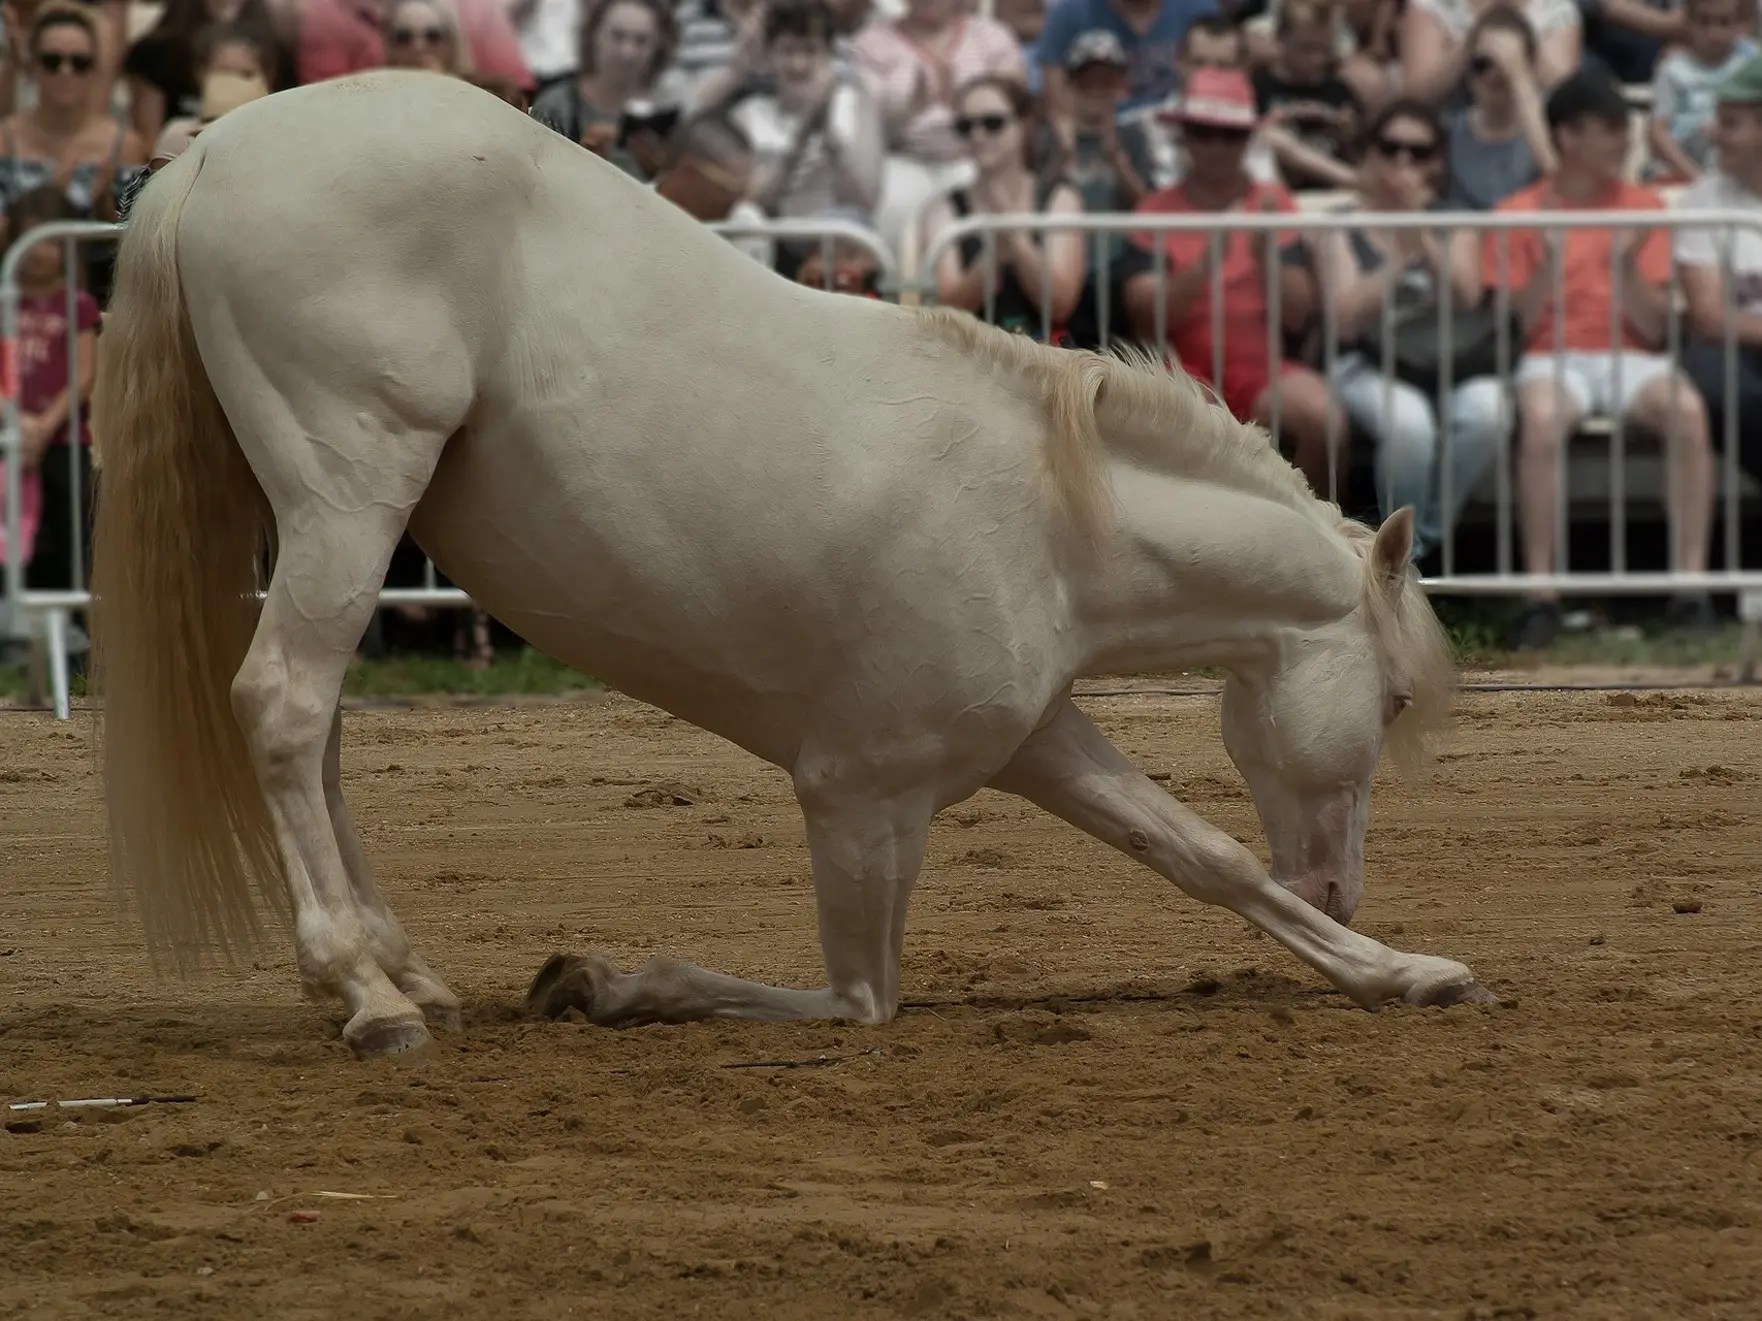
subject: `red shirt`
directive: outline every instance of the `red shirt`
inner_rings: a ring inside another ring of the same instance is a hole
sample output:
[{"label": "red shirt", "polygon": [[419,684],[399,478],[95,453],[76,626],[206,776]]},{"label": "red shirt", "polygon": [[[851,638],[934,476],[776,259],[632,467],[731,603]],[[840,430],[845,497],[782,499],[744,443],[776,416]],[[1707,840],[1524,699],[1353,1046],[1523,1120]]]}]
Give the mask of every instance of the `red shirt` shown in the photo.
[{"label": "red shirt", "polygon": [[[305,84],[385,66],[381,11],[362,0],[310,0],[301,17],[297,66],[299,82]],[[515,28],[499,0],[459,0],[456,6],[463,38],[477,72],[504,76],[529,92],[537,85],[526,64]]]},{"label": "red shirt", "polygon": [[[1268,311],[1265,282],[1249,240],[1265,235],[1227,228],[1226,213],[1217,213],[1226,232],[1220,243],[1222,299],[1223,363],[1226,380],[1252,373],[1265,377],[1269,360]],[[1210,382],[1214,371],[1212,285],[1209,279],[1184,316],[1168,325],[1170,345],[1189,374]],[[1132,235],[1132,242],[1148,251],[1155,251],[1155,240],[1160,237],[1171,277],[1201,260],[1213,238],[1208,232],[1192,231]],[[1282,184],[1254,182],[1234,210],[1250,213],[1266,210],[1295,215],[1299,208]],[[1182,184],[1147,195],[1134,210],[1139,214],[1200,214],[1204,211],[1191,203]],[[1280,247],[1298,237],[1293,230],[1278,234]],[[1141,328],[1141,333],[1153,333],[1153,326]]]},{"label": "red shirt", "polygon": [[[1611,352],[1611,318],[1613,310],[1612,249],[1617,230],[1580,228],[1557,231],[1563,243],[1561,287],[1565,305],[1563,340],[1566,351]],[[1589,210],[1606,211],[1665,211],[1663,198],[1649,188],[1623,181],[1602,198],[1584,205],[1566,203],[1556,196],[1546,181],[1516,192],[1494,209],[1499,213]],[[1523,289],[1545,260],[1544,233],[1536,230],[1508,230],[1508,259],[1502,272],[1500,261],[1500,230],[1486,230],[1482,243],[1483,280],[1489,288],[1496,288],[1503,277],[1513,294]],[[1656,226],[1642,242],[1637,257],[1636,270],[1644,281],[1661,287],[1671,278],[1670,230]],[[1554,286],[1550,283],[1544,305],[1531,328],[1525,348],[1534,353],[1552,353],[1555,346]],[[1636,337],[1625,317],[1621,330],[1622,348],[1652,349]],[[1639,241],[1641,229],[1620,231],[1632,241]]]}]

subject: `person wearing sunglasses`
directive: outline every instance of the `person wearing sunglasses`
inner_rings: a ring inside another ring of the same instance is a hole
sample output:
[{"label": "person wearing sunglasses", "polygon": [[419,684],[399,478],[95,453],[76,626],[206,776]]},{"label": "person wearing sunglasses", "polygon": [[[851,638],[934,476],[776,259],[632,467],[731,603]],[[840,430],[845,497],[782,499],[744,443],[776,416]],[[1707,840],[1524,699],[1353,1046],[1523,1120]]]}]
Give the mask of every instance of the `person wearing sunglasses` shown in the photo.
[{"label": "person wearing sunglasses", "polygon": [[1483,13],[1469,36],[1468,87],[1471,102],[1450,112],[1447,136],[1447,169],[1443,186],[1444,199],[1457,210],[1487,210],[1554,170],[1558,162],[1546,122],[1543,93],[1536,66],[1537,38],[1527,19],[1517,9],[1501,3]]},{"label": "person wearing sunglasses", "polygon": [[[1384,518],[1406,505],[1415,510],[1412,558],[1420,563],[1445,542],[1463,507],[1489,471],[1506,425],[1506,389],[1495,375],[1452,372],[1449,395],[1440,401],[1437,383],[1403,379],[1402,364],[1385,341],[1403,321],[1429,330],[1439,317],[1442,285],[1451,280],[1452,307],[1470,309],[1479,300],[1479,237],[1471,230],[1457,230],[1447,248],[1436,231],[1368,228],[1324,233],[1313,244],[1322,292],[1330,308],[1339,354],[1322,354],[1335,395],[1356,427],[1374,441],[1377,500]],[[1354,211],[1392,214],[1445,209],[1436,199],[1443,168],[1443,128],[1435,109],[1424,103],[1402,98],[1387,105],[1368,125]],[[1440,403],[1449,425],[1449,491],[1441,479]],[[1382,326],[1386,308],[1391,318],[1390,328]]]},{"label": "person wearing sunglasses", "polygon": [[[981,319],[1044,342],[1065,343],[1068,322],[1081,294],[1086,265],[1084,233],[1074,230],[995,232],[993,244],[973,233],[942,249],[935,266],[937,302],[970,311]],[[981,76],[964,85],[955,95],[953,130],[966,146],[975,171],[974,183],[957,189],[931,205],[923,222],[925,251],[939,234],[965,216],[1034,213],[1080,217],[1084,204],[1075,186],[1058,176],[1036,176],[1030,166],[1034,102],[1021,82],[1009,76]]]},{"label": "person wearing sunglasses", "polygon": [[98,75],[99,36],[96,24],[85,6],[48,5],[38,11],[29,31],[26,49],[37,83],[37,105],[0,121],[0,204],[6,205],[43,184],[53,183],[64,191],[80,219],[115,220],[119,196],[127,190],[146,160],[146,149],[138,133],[96,108],[91,86]]},{"label": "person wearing sunglasses", "polygon": [[444,4],[444,0],[395,0],[385,8],[383,34],[387,68],[421,70],[463,77],[475,71],[460,38],[452,13]]}]

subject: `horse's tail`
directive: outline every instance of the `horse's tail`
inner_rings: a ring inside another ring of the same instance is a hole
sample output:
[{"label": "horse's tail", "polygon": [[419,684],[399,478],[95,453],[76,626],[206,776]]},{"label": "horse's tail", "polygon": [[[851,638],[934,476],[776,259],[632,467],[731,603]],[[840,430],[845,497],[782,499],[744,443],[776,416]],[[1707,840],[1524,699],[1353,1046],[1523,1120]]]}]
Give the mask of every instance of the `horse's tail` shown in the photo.
[{"label": "horse's tail", "polygon": [[205,148],[200,138],[141,191],[120,247],[113,297],[101,337],[91,413],[99,467],[93,562],[92,691],[102,697],[98,748],[108,813],[111,885],[117,900],[135,899],[155,965],[167,954],[179,972],[188,971],[209,945],[230,955],[260,932],[251,894],[253,874],[277,911],[284,902],[272,827],[229,691],[256,628],[258,562],[273,528],[267,502],[236,440],[201,361],[186,307],[178,260],[179,221],[201,170]]}]

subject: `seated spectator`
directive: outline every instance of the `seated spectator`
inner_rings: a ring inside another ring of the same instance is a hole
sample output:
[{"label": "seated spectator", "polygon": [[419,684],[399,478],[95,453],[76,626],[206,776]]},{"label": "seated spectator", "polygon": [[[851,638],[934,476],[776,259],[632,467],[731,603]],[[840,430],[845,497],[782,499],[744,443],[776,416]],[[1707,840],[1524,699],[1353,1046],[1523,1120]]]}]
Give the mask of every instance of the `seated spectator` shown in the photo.
[{"label": "seated spectator", "polygon": [[[705,224],[727,221],[762,224],[767,217],[747,198],[754,166],[753,148],[741,129],[722,110],[696,115],[685,121],[672,136],[669,159],[652,184],[656,192]],[[776,259],[770,241],[762,238],[733,238],[734,246],[769,267]]]},{"label": "seated spectator", "polygon": [[[296,64],[299,83],[309,83],[385,66],[386,54],[383,32],[386,0],[306,0],[298,25],[299,35]],[[525,90],[534,86],[505,0],[454,0],[455,28],[461,33],[472,68],[510,78]]]},{"label": "seated spectator", "polygon": [[389,0],[384,9],[384,39],[387,67],[429,71],[463,77],[474,70],[451,13],[439,0]]},{"label": "seated spectator", "polygon": [[[27,502],[20,539],[29,587],[44,590],[76,590],[84,585],[85,573],[76,573],[76,564],[90,566],[90,501],[92,482],[89,394],[95,369],[99,306],[91,294],[80,288],[74,295],[75,361],[69,362],[67,272],[62,241],[50,239],[29,250],[19,268],[18,340],[15,344],[22,470],[27,479]],[[79,218],[63,189],[45,183],[15,198],[7,210],[8,233],[19,238],[41,226]],[[68,433],[74,396],[80,401],[80,431],[76,438]],[[33,518],[29,487],[34,489],[39,518]],[[82,497],[76,512],[75,489]]]},{"label": "seated spectator", "polygon": [[[882,267],[874,251],[868,245],[843,238],[833,238],[830,243],[816,242],[794,274],[797,283],[829,291],[879,300],[884,299],[880,285]],[[853,214],[833,212],[826,219],[845,219],[866,225],[865,220]],[[831,252],[830,268],[825,264],[828,246]]]},{"label": "seated spectator", "polygon": [[[1257,122],[1252,87],[1240,70],[1200,69],[1188,80],[1177,110],[1192,165],[1184,182],[1146,197],[1136,211],[1145,215],[1210,213],[1223,217],[1221,233],[1178,232],[1136,235],[1122,260],[1123,296],[1134,336],[1159,348],[1158,323],[1167,329],[1166,343],[1187,373],[1210,387],[1235,416],[1274,427],[1278,439],[1291,441],[1297,462],[1318,492],[1329,492],[1328,434],[1344,435],[1344,419],[1330,408],[1327,384],[1312,369],[1284,359],[1283,346],[1269,339],[1267,282],[1278,279],[1283,328],[1294,334],[1308,327],[1316,302],[1316,288],[1302,245],[1292,233],[1274,236],[1230,230],[1227,216],[1240,213],[1296,213],[1295,202],[1281,184],[1257,183],[1246,172],[1246,157]],[[1221,288],[1222,343],[1214,341],[1214,289]]]},{"label": "seated spectator", "polygon": [[1065,72],[1073,42],[1085,33],[1100,29],[1112,32],[1124,46],[1128,62],[1128,87],[1120,108],[1123,115],[1168,103],[1178,88],[1176,68],[1181,46],[1192,23],[1202,18],[1219,18],[1215,0],[1051,0],[1037,48],[1037,57],[1050,120],[1062,138],[1068,138],[1070,106]]},{"label": "seated spectator", "polygon": [[[1539,576],[1554,572],[1562,531],[1557,524],[1558,474],[1562,449],[1585,417],[1606,414],[1658,437],[1666,447],[1669,472],[1672,568],[1686,573],[1706,570],[1714,479],[1703,397],[1662,352],[1669,315],[1670,240],[1664,230],[1574,228],[1545,237],[1539,229],[1509,230],[1508,265],[1501,266],[1497,231],[1488,231],[1483,240],[1483,286],[1490,291],[1505,283],[1526,326],[1524,355],[1514,374],[1519,416],[1518,501],[1526,570]],[[1625,181],[1622,172],[1632,142],[1628,107],[1620,87],[1601,70],[1576,73],[1551,93],[1546,112],[1560,166],[1552,179],[1521,191],[1497,208],[1502,213],[1605,211],[1662,212],[1665,204],[1651,189]],[[1519,650],[1545,647],[1557,636],[1561,617],[1555,592],[1538,592],[1517,623],[1510,644]],[[1712,622],[1711,604],[1703,593],[1673,598],[1667,618],[1672,625],[1699,627]],[[1617,286],[1624,318],[1618,343],[1610,340]]]},{"label": "seated spectator", "polygon": [[[1340,76],[1352,92],[1362,114],[1373,114],[1389,97],[1400,76],[1396,39],[1403,0],[1320,0],[1330,26],[1331,50]],[[1247,42],[1248,65],[1256,70],[1272,67],[1280,52],[1278,29],[1284,14],[1283,0],[1250,0],[1230,10],[1231,17],[1241,28]]]},{"label": "seated spectator", "polygon": [[0,120],[0,203],[7,205],[47,182],[64,191],[78,218],[111,221],[117,216],[117,201],[143,166],[147,152],[139,134],[96,108],[91,89],[97,74],[98,30],[88,7],[47,4],[38,9],[27,38],[27,49],[37,77],[37,105]]},{"label": "seated spectator", "polygon": [[[996,232],[991,247],[977,234],[943,249],[935,267],[937,302],[971,311],[981,319],[1039,340],[1061,344],[1082,288],[1085,269],[1084,234],[1075,230]],[[924,217],[924,248],[959,218],[975,214],[1042,213],[1080,217],[1084,205],[1075,187],[1059,178],[1037,178],[1028,167],[1032,138],[1032,99],[1022,84],[1009,77],[985,76],[969,82],[957,95],[954,129],[967,145],[976,168],[974,182],[933,203]]]},{"label": "seated spectator", "polygon": [[[1183,87],[1202,69],[1244,70],[1246,66],[1246,44],[1242,33],[1228,20],[1214,16],[1195,19],[1181,41],[1177,58],[1177,74]],[[1160,189],[1171,187],[1186,177],[1189,164],[1180,129],[1179,98],[1150,111],[1158,130],[1151,139],[1155,151],[1153,187]],[[1263,131],[1255,133],[1247,149],[1246,168],[1250,178],[1261,183],[1281,183],[1278,163]]]},{"label": "seated spectator", "polygon": [[880,106],[889,153],[875,225],[882,238],[897,252],[908,228],[931,198],[972,179],[972,166],[964,144],[953,130],[955,92],[964,84],[983,75],[1007,75],[1025,83],[1026,61],[1012,33],[997,21],[966,12],[961,0],[905,0],[905,11],[896,19],[874,21],[852,43],[852,55]]},{"label": "seated spectator", "polygon": [[[1407,0],[1400,36],[1402,94],[1446,105],[1460,100],[1472,52],[1468,39],[1483,5],[1477,0]],[[1534,63],[1539,84],[1546,92],[1579,67],[1582,50],[1582,20],[1576,0],[1522,0],[1516,7],[1532,29],[1536,44]]]},{"label": "seated spectator", "polygon": [[652,175],[628,149],[626,112],[636,103],[652,99],[672,59],[677,37],[673,12],[665,0],[606,0],[590,9],[581,29],[579,72],[573,81],[554,85],[533,101],[531,116],[641,179]]},{"label": "seated spectator", "polygon": [[1754,0],[1686,0],[1686,36],[1683,46],[1667,52],[1659,62],[1653,79],[1649,137],[1653,159],[1647,176],[1657,182],[1693,182],[1711,165],[1713,125],[1717,88],[1756,52],[1756,43],[1746,35],[1746,28],[1754,22]]},{"label": "seated spectator", "polygon": [[[1314,241],[1323,295],[1331,306],[1342,352],[1331,367],[1330,384],[1352,422],[1375,441],[1378,501],[1384,518],[1406,505],[1415,509],[1413,559],[1417,562],[1442,545],[1465,504],[1490,469],[1506,426],[1506,390],[1495,375],[1498,363],[1466,360],[1487,346],[1466,336],[1455,341],[1448,401],[1450,479],[1447,506],[1439,474],[1443,454],[1435,390],[1443,377],[1442,361],[1427,363],[1423,381],[1405,379],[1387,336],[1400,337],[1402,325],[1423,319],[1429,328],[1438,322],[1442,283],[1450,279],[1457,327],[1480,298],[1478,236],[1468,229],[1456,232],[1447,251],[1435,231],[1370,229],[1330,232]],[[1426,103],[1396,99],[1369,126],[1357,190],[1360,209],[1377,214],[1443,209],[1435,193],[1443,172],[1444,138],[1440,118]],[[1393,376],[1385,376],[1385,359],[1395,364]],[[1390,309],[1390,325],[1384,329],[1385,303]]]},{"label": "seated spectator", "polygon": [[1255,71],[1253,81],[1264,134],[1288,185],[1298,189],[1351,187],[1357,174],[1350,161],[1361,133],[1360,108],[1352,88],[1340,77],[1335,35],[1335,9],[1320,0],[1286,0],[1279,10],[1276,27],[1277,45],[1271,64]]},{"label": "seated spectator", "polygon": [[[880,112],[860,78],[839,76],[834,64],[832,15],[824,0],[772,0],[765,11],[765,47],[773,90],[743,97],[729,112],[754,148],[755,162],[750,198],[766,215],[801,218],[825,214],[835,209],[861,216],[867,225],[879,200],[885,153]],[[806,252],[807,246],[783,244],[781,270],[787,277]]]},{"label": "seated spectator", "polygon": [[1468,84],[1470,104],[1449,112],[1445,201],[1456,210],[1487,210],[1553,171],[1556,159],[1546,120],[1544,96],[1535,66],[1536,38],[1525,17],[1515,9],[1500,3],[1482,13],[1471,33]]},{"label": "seated spectator", "polygon": [[271,93],[264,53],[255,36],[245,29],[214,24],[199,34],[195,45],[201,93],[195,114],[171,119],[161,129],[147,163],[150,169],[158,169],[181,152],[201,129],[238,104]]},{"label": "seated spectator", "polygon": [[226,44],[249,44],[260,74],[271,89],[293,86],[296,75],[292,53],[283,49],[265,0],[168,0],[155,25],[129,48],[123,68],[127,81],[134,127],[145,143],[154,141],[168,120],[195,117],[199,112],[203,66],[211,67],[216,55],[212,45],[205,51],[198,47],[204,32],[212,43],[216,29],[227,32]]},{"label": "seated spectator", "polygon": [[1094,29],[1071,43],[1067,60],[1068,112],[1072,126],[1067,141],[1062,141],[1051,125],[1042,121],[1035,138],[1034,161],[1037,174],[1062,176],[1078,188],[1087,211],[1101,214],[1131,210],[1150,190],[1156,167],[1154,142],[1145,116],[1118,117],[1127,88],[1127,58],[1121,42],[1110,30]]},{"label": "seated spectator", "polygon": [[[1683,349],[1683,367],[1704,398],[1711,415],[1711,435],[1728,445],[1727,421],[1735,416],[1739,464],[1762,482],[1762,232],[1741,225],[1722,233],[1710,228],[1676,230],[1676,254],[1680,267],[1690,341]],[[1754,55],[1721,86],[1713,134],[1718,163],[1687,190],[1679,205],[1685,210],[1749,211],[1762,219],[1762,55]],[[1736,344],[1736,378],[1727,376],[1726,343],[1728,334]]]}]

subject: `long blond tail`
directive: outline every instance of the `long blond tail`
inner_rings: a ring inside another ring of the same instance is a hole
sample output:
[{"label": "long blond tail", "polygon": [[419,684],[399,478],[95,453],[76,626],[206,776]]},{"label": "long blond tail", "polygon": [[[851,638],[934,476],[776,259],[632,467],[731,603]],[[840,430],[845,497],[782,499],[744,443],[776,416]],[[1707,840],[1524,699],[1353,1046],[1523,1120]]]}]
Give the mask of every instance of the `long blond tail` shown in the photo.
[{"label": "long blond tail", "polygon": [[91,416],[100,464],[94,534],[92,626],[93,693],[102,697],[99,754],[108,812],[111,884],[119,900],[135,899],[155,965],[167,955],[179,972],[188,972],[211,947],[230,957],[260,934],[252,877],[277,911],[286,911],[274,838],[246,743],[232,708],[229,689],[250,644],[257,617],[258,561],[272,528],[267,502],[239,447],[202,364],[186,309],[176,252],[180,217],[202,166],[200,139],[141,192],[120,249],[114,295],[101,336]]}]

